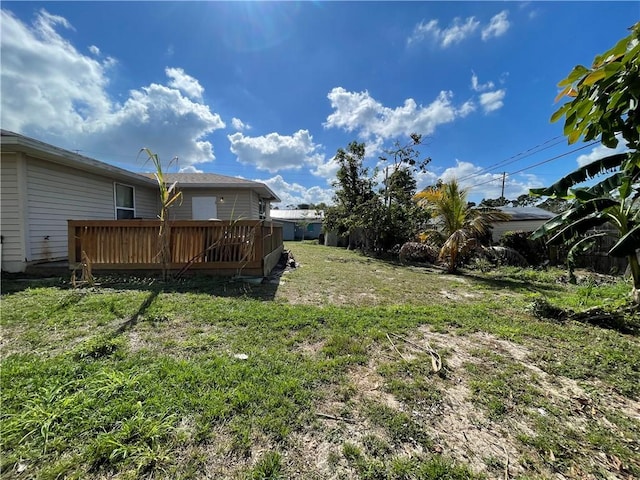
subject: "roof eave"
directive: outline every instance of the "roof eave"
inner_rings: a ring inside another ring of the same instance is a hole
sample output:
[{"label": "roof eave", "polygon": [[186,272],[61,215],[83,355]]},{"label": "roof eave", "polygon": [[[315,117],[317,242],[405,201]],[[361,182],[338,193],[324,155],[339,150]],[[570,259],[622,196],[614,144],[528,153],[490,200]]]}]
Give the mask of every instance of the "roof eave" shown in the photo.
[{"label": "roof eave", "polygon": [[35,158],[78,169],[91,173],[102,175],[107,175],[111,178],[122,181],[143,185],[153,186],[157,183],[154,180],[144,176],[64,149],[18,134],[12,132],[2,131],[2,136],[0,136],[0,142],[3,152],[9,152],[24,153]]}]

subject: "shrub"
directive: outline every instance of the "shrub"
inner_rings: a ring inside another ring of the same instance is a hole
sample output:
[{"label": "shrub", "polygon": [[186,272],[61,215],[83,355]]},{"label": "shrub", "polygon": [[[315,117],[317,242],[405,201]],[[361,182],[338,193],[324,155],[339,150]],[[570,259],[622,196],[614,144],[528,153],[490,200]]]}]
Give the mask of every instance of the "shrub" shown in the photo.
[{"label": "shrub", "polygon": [[415,242],[407,242],[400,247],[399,257],[400,261],[404,262],[436,263],[439,255],[439,250],[435,247],[431,245]]},{"label": "shrub", "polygon": [[542,239],[534,240],[530,240],[530,232],[518,231],[508,231],[503,235],[499,242],[500,245],[514,250],[524,257],[530,265],[539,265],[549,259],[548,247],[547,247]]}]

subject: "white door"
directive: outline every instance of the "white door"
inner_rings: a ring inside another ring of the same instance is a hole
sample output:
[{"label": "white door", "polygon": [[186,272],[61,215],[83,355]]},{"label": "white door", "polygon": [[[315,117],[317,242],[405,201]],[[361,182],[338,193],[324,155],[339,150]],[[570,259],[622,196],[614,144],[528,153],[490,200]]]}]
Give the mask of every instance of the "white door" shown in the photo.
[{"label": "white door", "polygon": [[202,220],[217,219],[217,198],[214,196],[209,196],[205,197],[192,197],[192,220]]}]

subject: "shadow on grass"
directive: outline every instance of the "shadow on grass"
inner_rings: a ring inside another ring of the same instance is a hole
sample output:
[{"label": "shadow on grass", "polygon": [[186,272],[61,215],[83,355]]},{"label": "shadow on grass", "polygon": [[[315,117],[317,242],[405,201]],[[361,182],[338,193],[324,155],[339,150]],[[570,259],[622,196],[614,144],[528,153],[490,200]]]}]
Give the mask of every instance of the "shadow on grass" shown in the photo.
[{"label": "shadow on grass", "polygon": [[251,279],[237,279],[204,275],[198,275],[177,279],[162,281],[159,275],[134,275],[125,273],[105,274],[95,274],[95,286],[78,289],[74,289],[70,282],[69,277],[41,278],[22,278],[17,276],[13,278],[6,278],[3,274],[2,285],[2,295],[8,295],[34,288],[57,288],[62,290],[77,291],[77,295],[70,296],[68,304],[77,302],[90,290],[110,289],[153,292],[157,295],[162,292],[171,293],[185,293],[206,294],[216,297],[239,298],[247,298],[263,301],[270,301],[274,299],[279,285],[279,272],[274,272],[271,276],[264,279],[262,283],[257,284],[251,283]]},{"label": "shadow on grass", "polygon": [[510,278],[505,276],[495,277],[490,277],[467,272],[460,272],[459,275],[465,278],[470,278],[475,282],[491,289],[497,290],[510,289],[538,293],[556,292],[563,290],[562,286],[557,284],[531,281],[532,280]]},{"label": "shadow on grass", "polygon": [[133,329],[140,319],[144,317],[144,315],[149,307],[157,297],[161,291],[157,290],[151,292],[139,308],[138,311],[131,315],[129,319],[119,326],[111,336],[114,337],[122,334],[129,330]]}]

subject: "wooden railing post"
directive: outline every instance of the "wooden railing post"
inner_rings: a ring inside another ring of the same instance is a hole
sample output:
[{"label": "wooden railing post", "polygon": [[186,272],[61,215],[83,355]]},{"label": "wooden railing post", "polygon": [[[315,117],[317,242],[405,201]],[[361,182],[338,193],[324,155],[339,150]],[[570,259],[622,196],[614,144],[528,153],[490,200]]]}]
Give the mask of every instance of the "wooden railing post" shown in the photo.
[{"label": "wooden railing post", "polygon": [[76,228],[72,220],[68,220],[68,261],[70,268],[72,263],[76,263],[78,260],[76,257]]},{"label": "wooden railing post", "polygon": [[264,256],[263,243],[263,222],[259,221],[255,226],[253,230],[254,232],[252,241],[254,245],[254,257],[251,261],[262,261]]}]

